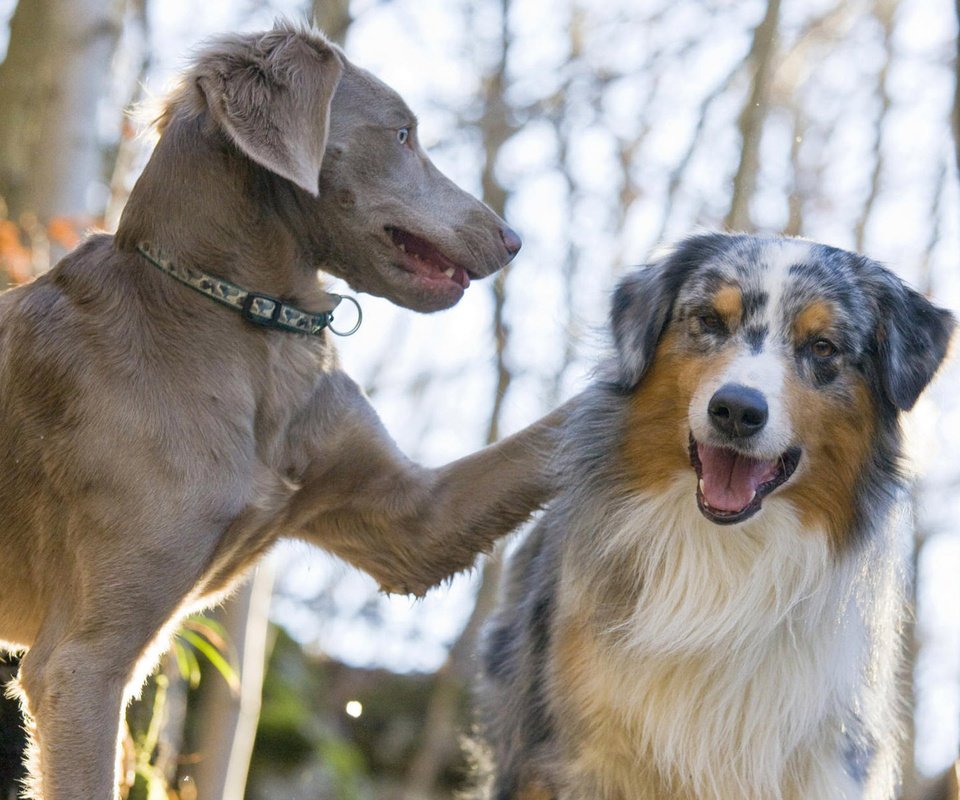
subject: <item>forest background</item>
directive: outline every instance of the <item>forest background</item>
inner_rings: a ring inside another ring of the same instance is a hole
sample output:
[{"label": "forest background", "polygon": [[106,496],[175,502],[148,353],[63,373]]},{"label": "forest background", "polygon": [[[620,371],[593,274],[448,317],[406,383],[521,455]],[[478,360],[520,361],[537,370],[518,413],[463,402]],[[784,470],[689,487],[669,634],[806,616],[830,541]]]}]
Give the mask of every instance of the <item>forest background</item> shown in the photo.
[{"label": "forest background", "polygon": [[[526,241],[516,261],[495,279],[474,285],[456,309],[424,318],[363,296],[365,323],[356,337],[339,342],[345,365],[367,392],[404,451],[426,464],[443,463],[520,428],[583,387],[608,344],[604,327],[611,288],[622,271],[645,260],[654,246],[703,228],[803,235],[880,259],[941,304],[960,310],[960,85],[957,66],[959,2],[947,0],[250,0],[0,0],[0,281],[17,285],[46,270],[91,228],[111,230],[155,139],[146,121],[198,44],[213,33],[267,28],[276,16],[315,20],[359,63],[399,90],[420,117],[422,138],[439,167],[502,213]],[[471,729],[468,695],[478,633],[496,595],[505,546],[479,568],[417,601],[380,596],[371,580],[321,553],[290,544],[278,548],[239,594],[218,612],[190,621],[130,716],[124,792],[131,798],[306,798],[429,800],[453,795],[468,772],[460,738]],[[960,370],[954,358],[907,422],[917,480],[903,531],[913,566],[913,619],[905,629],[910,671],[904,682],[912,723],[904,750],[904,800],[947,798],[960,744]],[[0,706],[0,798],[14,797],[20,739],[15,706]],[[13,661],[0,667],[0,680],[16,669]]]}]

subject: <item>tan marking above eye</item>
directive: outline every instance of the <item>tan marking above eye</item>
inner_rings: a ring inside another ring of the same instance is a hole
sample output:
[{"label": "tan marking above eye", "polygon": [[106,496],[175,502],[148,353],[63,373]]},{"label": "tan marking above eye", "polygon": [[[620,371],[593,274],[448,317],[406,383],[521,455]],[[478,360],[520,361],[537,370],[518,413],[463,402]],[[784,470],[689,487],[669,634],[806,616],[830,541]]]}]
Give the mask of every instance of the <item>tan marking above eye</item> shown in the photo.
[{"label": "tan marking above eye", "polygon": [[834,308],[827,300],[814,300],[799,312],[794,319],[793,326],[794,339],[797,343],[802,343],[814,338],[821,339],[824,332],[830,330],[834,323]]},{"label": "tan marking above eye", "polygon": [[732,331],[738,327],[742,316],[742,295],[740,289],[733,285],[725,285],[713,296],[713,306],[718,315],[722,318],[728,330]]}]

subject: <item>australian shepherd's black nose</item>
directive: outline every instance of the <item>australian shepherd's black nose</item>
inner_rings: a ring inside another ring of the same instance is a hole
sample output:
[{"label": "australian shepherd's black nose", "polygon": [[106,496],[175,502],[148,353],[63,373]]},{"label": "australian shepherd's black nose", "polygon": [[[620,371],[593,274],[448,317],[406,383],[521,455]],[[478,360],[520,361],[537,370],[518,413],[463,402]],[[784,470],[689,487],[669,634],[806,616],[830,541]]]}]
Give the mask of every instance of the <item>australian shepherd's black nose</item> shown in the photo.
[{"label": "australian shepherd's black nose", "polygon": [[620,283],[611,309],[616,355],[566,431],[561,466],[565,489],[512,560],[505,599],[485,641],[487,736],[494,757],[493,798],[509,800],[888,800],[894,796],[897,735],[895,685],[899,609],[897,547],[890,517],[901,488],[899,414],[912,407],[944,357],[955,321],[877,263],[858,255],[801,240],[715,234],[692,237]]}]

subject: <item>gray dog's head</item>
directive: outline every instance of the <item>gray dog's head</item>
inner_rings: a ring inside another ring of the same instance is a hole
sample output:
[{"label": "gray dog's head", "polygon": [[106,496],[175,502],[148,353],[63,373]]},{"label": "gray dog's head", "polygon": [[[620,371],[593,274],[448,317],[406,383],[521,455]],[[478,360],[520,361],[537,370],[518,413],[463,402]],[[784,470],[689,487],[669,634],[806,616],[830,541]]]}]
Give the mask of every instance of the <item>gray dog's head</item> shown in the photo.
[{"label": "gray dog's head", "polygon": [[471,279],[487,276],[506,265],[521,247],[519,237],[487,206],[458,188],[433,165],[419,143],[416,118],[396,92],[347,60],[342,51],[314,30],[300,30],[280,22],[271,32],[226,37],[210,45],[198,58],[181,95],[196,112],[208,111],[222,132],[245,157],[296,188],[298,223],[302,244],[317,266],[346,280],[355,289],[386,297],[397,304],[419,311],[436,311],[458,303]]}]

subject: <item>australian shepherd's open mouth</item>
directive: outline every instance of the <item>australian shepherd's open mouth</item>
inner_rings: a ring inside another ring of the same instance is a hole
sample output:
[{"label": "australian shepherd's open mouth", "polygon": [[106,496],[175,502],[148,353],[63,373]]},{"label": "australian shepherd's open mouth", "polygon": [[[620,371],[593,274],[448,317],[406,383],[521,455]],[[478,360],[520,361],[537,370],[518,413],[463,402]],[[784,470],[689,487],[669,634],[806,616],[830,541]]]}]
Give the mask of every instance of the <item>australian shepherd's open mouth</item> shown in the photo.
[{"label": "australian shepherd's open mouth", "polygon": [[399,252],[398,267],[422,280],[442,285],[453,284],[465,291],[468,287],[472,276],[467,270],[447,257],[427,240],[396,227],[386,226],[386,230]]},{"label": "australian shepherd's open mouth", "polygon": [[689,449],[691,463],[698,477],[697,498],[698,507],[705,517],[717,524],[732,524],[744,521],[760,510],[762,500],[789,479],[798,465],[802,453],[799,447],[790,448],[775,459],[765,460],[751,458],[733,449],[696,442],[691,433]]}]

